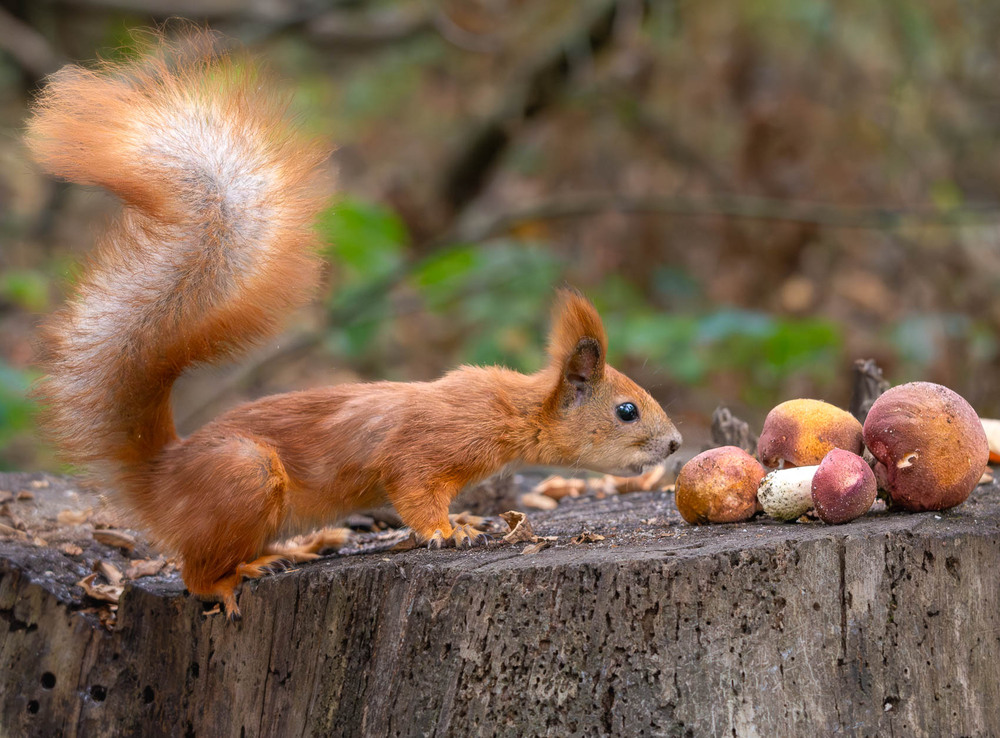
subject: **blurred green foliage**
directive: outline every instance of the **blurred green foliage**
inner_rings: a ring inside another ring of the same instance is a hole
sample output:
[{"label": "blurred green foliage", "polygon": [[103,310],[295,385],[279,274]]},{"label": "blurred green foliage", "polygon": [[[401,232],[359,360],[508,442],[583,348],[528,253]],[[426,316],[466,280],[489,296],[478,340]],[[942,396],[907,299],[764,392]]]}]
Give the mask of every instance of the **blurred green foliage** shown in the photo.
[{"label": "blurred green foliage", "polygon": [[[386,207],[345,198],[326,209],[320,226],[336,275],[328,307],[332,317],[327,345],[349,362],[364,363],[386,347],[379,341],[395,331],[406,316],[392,307],[392,288],[397,285],[414,297],[420,310],[450,321],[462,337],[455,360],[479,364],[502,363],[524,371],[538,368],[544,361],[544,336],[555,288],[566,279],[567,265],[546,244],[509,239],[450,246],[413,261],[404,223]],[[613,363],[645,362],[658,367],[674,383],[686,386],[702,385],[713,373],[732,371],[745,375],[742,401],[755,406],[778,401],[790,376],[803,376],[818,383],[828,383],[843,366],[843,342],[839,327],[828,320],[785,318],[750,310],[724,308],[678,313],[654,309],[627,281],[612,276],[590,293],[601,312],[610,338],[609,360]],[[672,299],[688,302],[702,293],[699,286],[688,274],[673,268],[660,268],[655,278],[661,292]]]},{"label": "blurred green foliage", "polygon": [[12,440],[31,429],[32,425],[33,404],[26,398],[31,381],[31,375],[27,372],[16,370],[0,360],[0,469],[10,468],[5,459],[4,449]]}]

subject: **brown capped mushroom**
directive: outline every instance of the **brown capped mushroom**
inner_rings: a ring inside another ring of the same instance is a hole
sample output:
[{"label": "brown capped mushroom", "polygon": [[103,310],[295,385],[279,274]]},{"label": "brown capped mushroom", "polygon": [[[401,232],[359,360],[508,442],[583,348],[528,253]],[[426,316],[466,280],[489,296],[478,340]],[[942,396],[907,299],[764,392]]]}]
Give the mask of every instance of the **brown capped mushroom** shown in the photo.
[{"label": "brown capped mushroom", "polygon": [[676,495],[675,500],[678,510],[687,522],[696,524],[736,522],[746,520],[753,516],[757,509],[757,489],[766,472],[759,462],[742,449],[734,446],[725,446],[706,451],[693,458],[681,469],[675,484]]},{"label": "brown capped mushroom", "polygon": [[870,509],[876,498],[877,490],[875,475],[864,459],[857,455],[841,449],[832,449],[821,462],[813,478],[811,491],[814,509],[821,520],[829,524],[838,524],[848,522],[864,514]]},{"label": "brown capped mushroom", "polygon": [[986,435],[980,419],[966,400],[947,387],[927,382],[913,382],[892,388],[874,402],[864,425],[864,441],[877,462],[874,469],[879,485],[888,493],[891,504],[913,511],[938,510],[950,508],[964,501],[976,485],[986,468],[989,452]]},{"label": "brown capped mushroom", "polygon": [[780,403],[767,414],[758,444],[758,455],[764,465],[770,468],[817,465],[832,448],[840,448],[861,455],[863,448],[861,423],[849,413],[831,404],[822,401],[809,399],[797,399]]}]

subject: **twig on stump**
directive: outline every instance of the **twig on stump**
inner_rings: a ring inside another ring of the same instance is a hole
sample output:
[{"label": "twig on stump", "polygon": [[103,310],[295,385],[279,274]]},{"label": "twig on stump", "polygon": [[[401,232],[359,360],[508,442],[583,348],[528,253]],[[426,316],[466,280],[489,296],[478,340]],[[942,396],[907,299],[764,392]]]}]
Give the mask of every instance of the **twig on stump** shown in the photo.
[{"label": "twig on stump", "polygon": [[857,359],[854,364],[854,378],[852,396],[850,403],[850,412],[863,424],[872,405],[878,397],[890,388],[891,384],[883,378],[883,373],[873,359]]},{"label": "twig on stump", "polygon": [[711,438],[714,446],[737,446],[752,455],[756,453],[758,436],[752,433],[748,423],[735,416],[726,406],[719,406],[713,413],[711,428]]}]

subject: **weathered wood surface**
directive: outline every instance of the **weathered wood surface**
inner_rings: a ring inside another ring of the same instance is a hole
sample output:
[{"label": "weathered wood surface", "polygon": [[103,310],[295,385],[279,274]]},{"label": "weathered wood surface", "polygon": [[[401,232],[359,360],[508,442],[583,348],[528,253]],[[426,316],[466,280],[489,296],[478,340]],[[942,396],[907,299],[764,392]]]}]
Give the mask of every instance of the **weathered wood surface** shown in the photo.
[{"label": "weathered wood surface", "polygon": [[[699,529],[680,524],[669,495],[648,493],[566,501],[556,511],[531,515],[537,534],[560,536],[555,546],[524,556],[521,543],[465,552],[420,550],[335,557],[245,585],[240,601],[245,619],[234,627],[185,594],[176,576],[141,579],[126,588],[113,633],[82,612],[81,591],[71,584],[90,570],[90,557],[120,555],[98,546],[72,558],[49,546],[0,541],[0,735],[399,736],[539,735],[720,736],[890,736],[1000,736],[1000,492],[992,485],[952,512],[911,515],[880,513],[842,527],[761,522]],[[569,543],[585,527],[607,537],[598,543]],[[25,478],[0,475],[0,490]]]}]

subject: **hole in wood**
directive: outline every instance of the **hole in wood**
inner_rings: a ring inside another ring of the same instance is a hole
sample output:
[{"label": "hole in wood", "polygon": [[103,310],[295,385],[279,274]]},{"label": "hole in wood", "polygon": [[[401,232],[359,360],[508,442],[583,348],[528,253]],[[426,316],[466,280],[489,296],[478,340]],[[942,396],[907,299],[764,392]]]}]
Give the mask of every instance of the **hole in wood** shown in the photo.
[{"label": "hole in wood", "polygon": [[44,672],[41,677],[41,684],[44,689],[52,689],[56,684],[56,678],[54,674],[50,672]]}]

